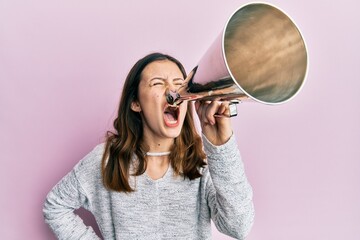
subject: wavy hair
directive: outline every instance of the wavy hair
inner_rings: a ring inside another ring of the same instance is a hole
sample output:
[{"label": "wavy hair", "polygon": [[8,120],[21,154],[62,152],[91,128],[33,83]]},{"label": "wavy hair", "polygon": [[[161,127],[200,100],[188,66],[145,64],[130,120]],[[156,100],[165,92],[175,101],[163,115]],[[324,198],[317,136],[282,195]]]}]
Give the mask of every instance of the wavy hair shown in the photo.
[{"label": "wavy hair", "polygon": [[[186,78],[186,73],[184,68],[178,60],[168,55],[157,53],[152,53],[137,61],[130,71],[125,81],[121,97],[117,116],[113,123],[115,132],[108,131],[106,136],[105,151],[102,160],[102,178],[104,186],[108,189],[120,192],[134,192],[129,183],[129,177],[142,175],[146,170],[146,160],[144,154],[148,148],[142,141],[143,135],[143,124],[140,114],[131,110],[131,102],[138,100],[138,89],[143,69],[149,64],[155,61],[168,60],[173,62],[178,66],[182,73],[184,78]],[[191,180],[201,177],[200,168],[206,165],[205,160],[206,155],[203,150],[201,138],[197,133],[194,125],[192,105],[188,102],[188,108],[180,134],[174,141],[169,157],[170,163],[176,175],[180,175]],[[133,172],[129,171],[135,154],[139,162]]]}]

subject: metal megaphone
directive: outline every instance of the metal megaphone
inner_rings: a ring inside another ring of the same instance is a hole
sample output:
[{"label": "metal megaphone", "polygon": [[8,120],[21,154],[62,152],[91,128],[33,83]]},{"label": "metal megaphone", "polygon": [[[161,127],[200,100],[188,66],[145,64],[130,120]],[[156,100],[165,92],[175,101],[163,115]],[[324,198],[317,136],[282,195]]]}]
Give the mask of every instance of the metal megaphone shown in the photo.
[{"label": "metal megaphone", "polygon": [[308,62],[306,46],[300,31],[292,20],[284,12],[273,6],[265,3],[251,3],[241,7],[232,14],[221,33],[204,55],[197,66],[193,69],[185,80],[184,85],[180,88],[170,104],[179,104],[185,100],[233,100],[242,101],[247,99],[262,103],[271,105],[283,103],[293,98],[303,85],[306,76]]}]

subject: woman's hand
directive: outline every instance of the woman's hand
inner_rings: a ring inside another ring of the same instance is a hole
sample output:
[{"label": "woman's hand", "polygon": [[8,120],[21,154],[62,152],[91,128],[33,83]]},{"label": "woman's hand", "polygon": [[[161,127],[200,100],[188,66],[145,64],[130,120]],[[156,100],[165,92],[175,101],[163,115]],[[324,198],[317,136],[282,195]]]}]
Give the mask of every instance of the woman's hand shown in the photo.
[{"label": "woman's hand", "polygon": [[195,101],[195,107],[196,111],[199,117],[203,133],[210,142],[214,145],[221,145],[225,143],[231,138],[232,132],[231,121],[229,117],[223,116],[214,116],[215,114],[220,115],[229,115],[229,102],[225,101]]}]

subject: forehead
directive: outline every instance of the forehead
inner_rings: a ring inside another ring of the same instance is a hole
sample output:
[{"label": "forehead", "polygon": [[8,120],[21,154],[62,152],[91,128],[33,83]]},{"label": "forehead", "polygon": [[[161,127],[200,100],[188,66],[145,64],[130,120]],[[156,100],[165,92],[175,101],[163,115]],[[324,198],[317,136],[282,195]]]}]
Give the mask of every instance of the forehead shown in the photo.
[{"label": "forehead", "polygon": [[166,79],[169,78],[183,78],[183,75],[181,71],[177,65],[173,62],[169,60],[158,60],[160,61],[155,61],[147,65],[143,70],[141,75],[142,79],[151,79],[151,78],[156,76],[161,77]]}]

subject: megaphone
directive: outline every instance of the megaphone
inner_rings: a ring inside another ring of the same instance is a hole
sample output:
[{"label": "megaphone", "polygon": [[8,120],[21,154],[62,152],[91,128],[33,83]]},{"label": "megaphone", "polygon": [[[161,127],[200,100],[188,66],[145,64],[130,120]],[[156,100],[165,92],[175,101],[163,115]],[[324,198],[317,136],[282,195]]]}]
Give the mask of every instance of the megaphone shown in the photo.
[{"label": "megaphone", "polygon": [[198,64],[189,74],[175,96],[168,99],[169,104],[179,104],[185,100],[212,100],[241,101],[250,100],[271,105],[280,104],[288,101],[294,97],[302,87],[305,81],[308,65],[308,57],[305,43],[299,29],[288,15],[276,7],[266,3],[250,3],[239,8],[231,15],[223,30],[201,59]]}]

